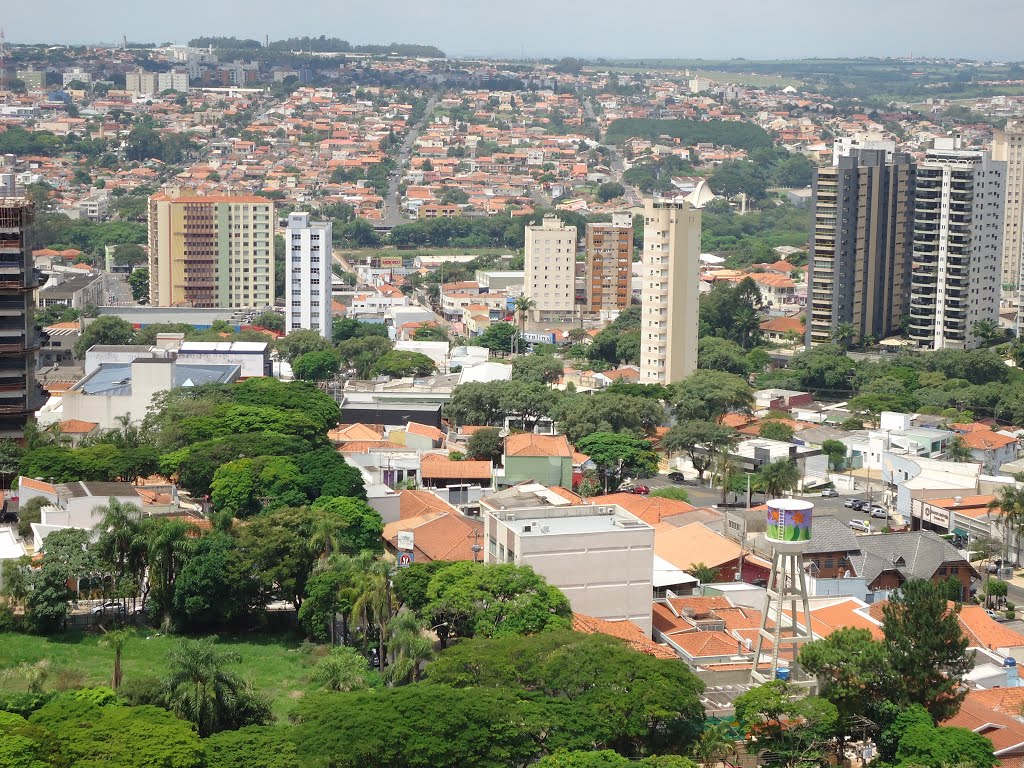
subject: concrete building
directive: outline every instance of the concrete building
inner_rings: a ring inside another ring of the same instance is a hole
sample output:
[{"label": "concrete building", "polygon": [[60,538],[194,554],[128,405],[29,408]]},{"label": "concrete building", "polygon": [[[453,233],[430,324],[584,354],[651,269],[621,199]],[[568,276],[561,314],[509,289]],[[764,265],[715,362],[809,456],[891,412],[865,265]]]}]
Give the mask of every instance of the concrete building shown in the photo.
[{"label": "concrete building", "polygon": [[586,227],[586,285],[587,307],[589,312],[600,312],[604,310],[621,310],[629,306],[631,299],[631,276],[633,249],[633,228],[632,215],[628,213],[614,213],[610,224],[588,223]]},{"label": "concrete building", "polygon": [[43,340],[35,329],[33,292],[38,284],[33,265],[31,238],[31,224],[34,212],[30,200],[20,197],[0,197],[0,438],[21,439],[26,420],[47,401],[46,394],[36,382],[36,357]]},{"label": "concrete building", "polygon": [[699,291],[699,270],[701,213],[679,198],[655,198],[646,200],[644,215],[644,250],[643,254],[644,282],[642,294],[640,372],[640,383],[667,384],[680,380],[696,370]]},{"label": "concrete building", "polygon": [[814,228],[811,240],[808,275],[810,318],[806,331],[808,344],[827,343],[838,325],[848,323],[855,327],[858,339],[871,336],[881,339],[899,332],[902,317],[909,311],[911,260],[913,249],[913,212],[915,169],[908,154],[888,154],[880,149],[854,149],[838,159],[838,165],[817,169],[812,189]]},{"label": "concrete building", "polygon": [[972,328],[979,321],[999,322],[999,311],[1006,163],[992,160],[988,153],[962,149],[959,137],[938,139],[918,167],[917,173],[909,336],[918,346],[928,349],[969,349],[979,345]]},{"label": "concrete building", "polygon": [[148,72],[140,68],[134,71],[126,73],[125,77],[126,81],[125,89],[136,96],[151,96],[157,94],[157,73],[153,72]]},{"label": "concrete building", "polygon": [[79,67],[75,67],[62,73],[62,86],[66,89],[72,82],[80,82],[89,87],[92,83],[92,75],[88,72]]},{"label": "concrete building", "polygon": [[140,357],[129,363],[104,363],[65,392],[62,399],[63,420],[74,419],[97,422],[101,431],[118,427],[118,418],[125,417],[138,421],[144,417],[156,393],[180,387],[194,387],[206,383],[230,383],[239,379],[240,369],[238,365],[194,364],[181,363],[172,357]]},{"label": "concrete building", "polygon": [[997,130],[994,135],[992,150],[993,160],[1007,162],[1001,272],[1001,284],[1017,287],[1021,285],[1022,252],[1024,252],[1024,120],[1009,120],[1004,130]]},{"label": "concrete building", "polygon": [[189,75],[187,71],[179,70],[178,69],[160,73],[157,76],[157,92],[162,93],[168,90],[172,90],[181,93],[187,93],[189,89]]},{"label": "concrete building", "polygon": [[484,520],[484,563],[512,563],[531,567],[551,584],[562,590],[571,603],[573,611],[603,619],[632,621],[650,637],[653,588],[654,528],[617,505],[579,504],[538,483],[518,486],[481,499],[481,513]]},{"label": "concrete building", "polygon": [[840,158],[848,156],[853,152],[859,150],[877,150],[885,153],[885,159],[887,163],[891,162],[896,151],[896,142],[890,139],[885,139],[881,133],[861,132],[852,135],[837,137],[833,144],[833,155],[832,162],[833,166],[838,166]]},{"label": "concrete building", "polygon": [[331,339],[332,333],[331,292],[332,222],[311,222],[309,212],[295,212],[288,215],[286,241],[289,247],[289,262],[286,267],[285,292],[286,332],[302,329],[314,330],[326,339]]},{"label": "concrete building", "polygon": [[16,70],[16,77],[24,82],[28,91],[41,91],[45,90],[46,80],[46,72],[34,69],[30,66],[27,70]]},{"label": "concrete building", "polygon": [[273,203],[270,199],[254,196],[197,196],[189,190],[168,188],[150,198],[148,222],[150,285],[150,303],[162,307],[184,305],[203,308],[260,308],[274,305]]},{"label": "concrete building", "polygon": [[541,226],[527,226],[525,232],[524,294],[536,304],[530,313],[535,322],[572,318],[575,307],[575,262],[577,231],[574,226],[565,226],[556,215],[545,215]]}]

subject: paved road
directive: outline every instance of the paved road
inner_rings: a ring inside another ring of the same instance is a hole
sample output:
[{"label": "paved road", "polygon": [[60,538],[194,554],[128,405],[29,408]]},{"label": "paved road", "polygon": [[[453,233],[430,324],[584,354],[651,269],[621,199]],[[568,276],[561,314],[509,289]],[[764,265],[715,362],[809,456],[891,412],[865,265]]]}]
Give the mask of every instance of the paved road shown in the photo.
[{"label": "paved road", "polygon": [[424,127],[430,119],[438,100],[437,95],[430,97],[426,106],[423,117],[416,124],[411,127],[396,156],[397,166],[396,170],[390,179],[387,193],[385,197],[385,214],[382,223],[389,226],[395,226],[409,221],[401,213],[398,189],[400,180],[409,161],[414,143]]},{"label": "paved road", "polygon": [[[622,176],[625,170],[625,163],[616,146],[604,142],[604,132],[600,136],[600,141],[608,150],[610,154],[610,161],[609,166],[614,181],[622,183],[625,189],[625,198],[630,207],[643,207],[643,202],[642,196],[636,188],[622,181]],[[587,116],[596,120],[596,116],[589,98],[584,100],[583,105]]]}]

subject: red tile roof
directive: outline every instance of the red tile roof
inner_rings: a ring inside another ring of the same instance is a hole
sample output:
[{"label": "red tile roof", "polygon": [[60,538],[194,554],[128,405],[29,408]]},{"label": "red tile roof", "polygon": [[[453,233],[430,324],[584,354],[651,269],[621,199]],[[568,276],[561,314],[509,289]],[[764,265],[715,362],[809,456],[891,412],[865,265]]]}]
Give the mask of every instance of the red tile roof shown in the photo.
[{"label": "red tile roof", "polygon": [[572,452],[567,439],[564,435],[549,436],[530,433],[509,434],[505,441],[505,456],[548,457],[572,457]]},{"label": "red tile roof", "polygon": [[679,659],[678,655],[671,650],[655,642],[646,636],[641,629],[631,622],[625,620],[611,621],[577,613],[573,613],[573,629],[578,632],[589,634],[603,634],[623,640],[632,649],[661,659]]},{"label": "red tile roof", "polygon": [[479,520],[471,520],[456,512],[434,511],[412,518],[403,519],[387,524],[384,529],[383,536],[393,547],[397,544],[398,531],[412,531],[414,535],[414,554],[417,562],[427,562],[435,560],[454,561],[473,560],[475,556],[482,560],[482,555],[471,550],[474,544],[478,545],[482,542],[483,522]]},{"label": "red tile roof", "polygon": [[99,427],[98,423],[74,419],[60,421],[59,429],[62,434],[87,434]]},{"label": "red tile roof", "polygon": [[467,460],[453,461],[444,456],[437,454],[425,454],[421,460],[421,476],[425,479],[466,480],[485,480],[490,479],[493,473],[493,466],[491,461]]}]

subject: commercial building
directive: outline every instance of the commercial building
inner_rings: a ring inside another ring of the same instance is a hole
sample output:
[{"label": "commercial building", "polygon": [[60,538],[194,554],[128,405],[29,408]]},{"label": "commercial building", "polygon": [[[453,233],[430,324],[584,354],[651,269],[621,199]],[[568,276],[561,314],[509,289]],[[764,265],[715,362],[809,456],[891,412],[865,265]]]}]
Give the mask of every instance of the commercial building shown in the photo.
[{"label": "commercial building", "polygon": [[537,483],[516,486],[481,499],[481,515],[484,520],[484,563],[512,563],[529,566],[567,596],[574,612],[609,620],[629,620],[636,624],[649,636],[651,632],[651,613],[653,592],[654,528],[617,505],[579,504],[554,490]]},{"label": "commercial building", "polygon": [[535,321],[556,320],[573,317],[575,303],[575,262],[577,231],[574,226],[565,226],[556,215],[547,214],[540,226],[527,226],[525,230],[525,295],[535,303],[530,313]]},{"label": "commercial building", "polygon": [[645,201],[644,222],[643,280],[641,326],[640,383],[667,384],[682,379],[697,368],[697,344],[701,213],[680,198],[655,198]]},{"label": "commercial building", "polygon": [[0,438],[21,439],[25,424],[34,412],[46,402],[46,394],[35,381],[36,357],[43,340],[35,328],[33,292],[38,284],[33,265],[30,227],[34,213],[30,200],[20,197],[0,197]]},{"label": "commercial building", "polygon": [[928,349],[968,349],[978,346],[979,340],[972,330],[978,321],[990,321],[997,325],[1000,295],[1006,162],[992,160],[988,153],[962,149],[959,136],[936,140],[917,170],[909,337],[921,347]]},{"label": "commercial building", "polygon": [[148,224],[150,283],[150,302],[157,307],[188,306],[203,308],[260,308],[274,305],[273,221],[274,216],[272,200],[255,196],[196,196],[188,190],[168,188],[150,197]]},{"label": "commercial building", "polygon": [[288,332],[299,329],[314,330],[327,339],[331,339],[332,333],[331,291],[332,231],[332,222],[311,222],[309,213],[295,212],[289,215],[287,222],[286,242],[289,248],[285,279],[286,317],[285,327]]},{"label": "commercial building", "polygon": [[1001,272],[1001,284],[1017,287],[1021,285],[1022,252],[1024,252],[1024,120],[1011,120],[1006,125],[1005,129],[996,131],[993,139],[992,154],[993,160],[1007,162]]},{"label": "commercial building", "polygon": [[888,153],[881,149],[851,149],[832,166],[817,169],[812,187],[814,227],[810,245],[808,280],[811,317],[806,330],[808,344],[827,343],[838,325],[849,323],[855,327],[858,338],[874,337],[881,339],[898,332],[902,318],[909,309],[913,233],[915,168],[908,155]]},{"label": "commercial building", "polygon": [[632,215],[628,213],[617,213],[612,215],[611,223],[588,223],[586,227],[586,291],[588,311],[594,313],[606,310],[621,310],[629,306],[631,298],[631,277],[633,246],[633,230]]}]

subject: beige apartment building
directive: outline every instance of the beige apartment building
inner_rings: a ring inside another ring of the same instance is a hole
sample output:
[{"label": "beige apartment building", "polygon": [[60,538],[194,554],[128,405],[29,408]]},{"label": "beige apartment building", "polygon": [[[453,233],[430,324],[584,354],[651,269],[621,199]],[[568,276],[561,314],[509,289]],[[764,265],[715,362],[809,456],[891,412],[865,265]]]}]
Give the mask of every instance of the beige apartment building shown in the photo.
[{"label": "beige apartment building", "polygon": [[1022,256],[1024,249],[1024,120],[1010,120],[1004,130],[996,131],[993,139],[992,160],[1007,162],[1004,223],[1001,264],[1001,281],[1003,285],[1018,287],[1024,283],[1021,278]]},{"label": "beige apartment building", "polygon": [[699,293],[699,270],[701,213],[681,198],[657,198],[645,200],[644,221],[643,279],[641,322],[640,383],[667,384],[680,380],[696,370]]},{"label": "beige apartment building", "polygon": [[612,215],[611,223],[588,223],[586,229],[586,248],[587,268],[586,279],[588,311],[594,313],[610,310],[622,310],[629,306],[631,299],[631,278],[633,247],[633,228],[632,215],[628,213],[617,213]]},{"label": "beige apartment building", "polygon": [[199,308],[259,308],[274,305],[274,281],[273,242],[274,209],[272,200],[255,196],[196,196],[193,191],[168,188],[150,197],[148,222],[150,282],[150,303],[155,306],[191,306]]},{"label": "beige apartment building", "polygon": [[525,277],[524,294],[536,304],[531,313],[533,321],[546,321],[572,318],[575,310],[575,263],[577,232],[574,226],[565,226],[557,216],[548,213],[540,226],[528,226],[525,230],[525,256],[524,263]]}]

